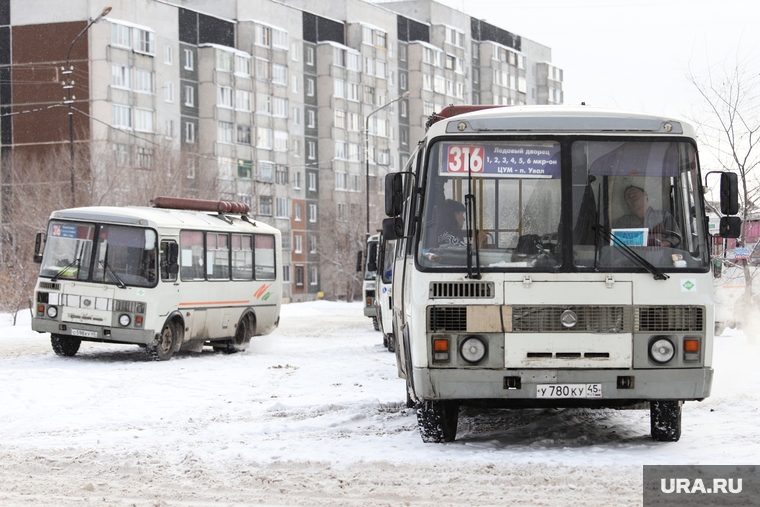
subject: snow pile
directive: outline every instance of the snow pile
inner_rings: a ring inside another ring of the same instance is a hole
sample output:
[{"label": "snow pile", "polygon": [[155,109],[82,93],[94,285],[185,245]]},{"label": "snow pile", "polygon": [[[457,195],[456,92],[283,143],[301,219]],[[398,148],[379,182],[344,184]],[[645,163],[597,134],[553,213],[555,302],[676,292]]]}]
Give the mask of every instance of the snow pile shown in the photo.
[{"label": "snow pile", "polygon": [[660,443],[650,440],[648,411],[581,410],[504,410],[488,412],[468,409],[461,416],[457,442],[446,444],[423,444],[417,431],[415,413],[404,406],[404,382],[396,376],[395,357],[382,347],[380,334],[362,314],[361,303],[318,302],[284,305],[280,328],[269,336],[254,338],[250,350],[239,354],[181,352],[169,362],[149,362],[139,347],[84,343],[75,358],[55,357],[47,336],[30,331],[28,314],[21,315],[15,328],[6,314],[0,318],[0,505],[80,505],[95,501],[109,505],[289,505],[557,505],[583,502],[589,505],[641,505],[641,464],[757,464],[760,442],[756,426],[760,412],[760,348],[733,329],[716,340],[713,395],[703,402],[684,405],[682,439],[675,443]]}]

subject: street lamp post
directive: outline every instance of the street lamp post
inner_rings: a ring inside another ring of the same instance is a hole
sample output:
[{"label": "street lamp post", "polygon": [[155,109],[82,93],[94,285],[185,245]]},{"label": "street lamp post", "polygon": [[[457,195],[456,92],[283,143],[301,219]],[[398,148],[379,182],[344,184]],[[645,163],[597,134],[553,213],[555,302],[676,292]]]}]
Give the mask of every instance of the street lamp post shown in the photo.
[{"label": "street lamp post", "polygon": [[104,17],[111,11],[112,7],[106,7],[101,14],[88,23],[88,24],[77,36],[72,42],[68,51],[66,59],[66,66],[61,73],[69,76],[68,82],[64,86],[67,91],[67,99],[63,102],[68,104],[69,136],[70,154],[70,187],[72,202],[72,207],[76,207],[75,188],[75,173],[74,150],[73,121],[72,103],[75,98],[72,94],[72,90],[74,85],[72,69],[69,62],[72,49],[74,45],[85,32],[94,24]]},{"label": "street lamp post", "polygon": [[409,97],[410,93],[409,90],[403,94],[370,112],[365,118],[365,156],[366,172],[365,176],[366,196],[366,238],[368,241],[370,234],[370,215],[369,166],[369,121],[371,116],[385,108],[405,98]]}]

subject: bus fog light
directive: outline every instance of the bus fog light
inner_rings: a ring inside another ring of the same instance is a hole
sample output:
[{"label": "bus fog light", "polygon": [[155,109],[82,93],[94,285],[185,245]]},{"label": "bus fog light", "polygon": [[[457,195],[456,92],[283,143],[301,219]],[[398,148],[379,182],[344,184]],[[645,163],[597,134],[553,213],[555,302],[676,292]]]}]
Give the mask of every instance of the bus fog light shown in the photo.
[{"label": "bus fog light", "polygon": [[650,357],[655,363],[664,364],[672,360],[675,354],[675,347],[673,343],[669,338],[663,337],[658,337],[651,342],[650,347]]},{"label": "bus fog light", "polygon": [[487,351],[487,347],[485,341],[479,337],[469,337],[462,342],[460,346],[460,354],[465,361],[472,364],[482,361],[486,355]]},{"label": "bus fog light", "polygon": [[131,318],[128,314],[123,314],[119,316],[119,324],[124,327],[125,327],[129,326],[131,322]]},{"label": "bus fog light", "polygon": [[53,306],[49,306],[47,309],[47,316],[50,318],[56,318],[58,314],[58,312],[57,308]]}]

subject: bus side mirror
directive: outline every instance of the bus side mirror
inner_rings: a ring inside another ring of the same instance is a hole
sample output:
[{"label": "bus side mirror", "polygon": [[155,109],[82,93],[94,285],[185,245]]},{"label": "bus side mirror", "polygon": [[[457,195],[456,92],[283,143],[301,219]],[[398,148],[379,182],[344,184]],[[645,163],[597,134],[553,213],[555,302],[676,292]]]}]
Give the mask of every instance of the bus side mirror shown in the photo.
[{"label": "bus side mirror", "polygon": [[737,217],[722,217],[720,221],[719,236],[725,238],[739,238],[741,234],[741,230],[742,224],[741,218]]},{"label": "bus side mirror", "polygon": [[721,212],[724,215],[734,215],[739,212],[738,197],[738,176],[734,173],[725,172],[721,174],[720,198]]},{"label": "bus side mirror", "polygon": [[377,272],[377,243],[372,243],[367,254],[367,272]]},{"label": "bus side mirror", "polygon": [[385,211],[387,216],[392,217],[396,217],[400,215],[402,211],[403,201],[403,175],[400,173],[391,173],[386,175],[385,182]]},{"label": "bus side mirror", "polygon": [[43,233],[38,232],[36,236],[35,243],[33,262],[39,264],[42,262],[42,255],[41,251],[42,241],[42,237]]},{"label": "bus side mirror", "polygon": [[178,256],[179,258],[179,249],[178,244],[174,242],[170,242],[168,245],[168,260],[169,270],[172,275],[176,275],[179,271]]},{"label": "bus side mirror", "polygon": [[404,237],[404,223],[402,218],[397,217],[395,218],[387,218],[382,221],[382,227],[383,235],[386,240],[395,240]]},{"label": "bus side mirror", "polygon": [[363,258],[363,254],[361,250],[357,252],[356,270],[357,272],[361,272],[363,267],[363,263],[362,262]]}]

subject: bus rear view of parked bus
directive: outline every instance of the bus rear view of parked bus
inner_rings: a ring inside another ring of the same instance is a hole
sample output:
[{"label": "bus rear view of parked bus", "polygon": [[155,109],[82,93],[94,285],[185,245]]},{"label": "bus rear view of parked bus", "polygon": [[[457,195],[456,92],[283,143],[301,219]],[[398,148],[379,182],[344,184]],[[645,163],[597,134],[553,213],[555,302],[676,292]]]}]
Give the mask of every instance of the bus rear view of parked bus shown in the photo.
[{"label": "bus rear view of parked bus", "polygon": [[158,197],[154,201],[155,207],[85,207],[52,212],[50,219],[43,254],[36,253],[35,258],[41,265],[35,296],[36,304],[31,328],[41,333],[50,333],[53,350],[59,355],[74,356],[83,341],[136,344],[145,347],[149,357],[155,360],[167,360],[181,348],[197,349],[205,344],[226,352],[244,351],[253,336],[268,334],[278,326],[281,300],[281,236],[277,229],[250,219],[244,204]]},{"label": "bus rear view of parked bus", "polygon": [[[449,111],[432,124],[403,172],[387,175],[385,237],[397,241],[393,281],[393,313],[398,369],[406,380],[408,400],[418,405],[418,422],[423,440],[436,443],[455,439],[459,407],[635,407],[649,403],[654,440],[679,440],[682,402],[707,398],[711,390],[714,319],[711,263],[703,189],[694,131],[689,124],[669,118],[583,107],[530,106],[497,108],[457,115]],[[722,235],[738,233],[735,175],[721,174],[723,207]]]}]

